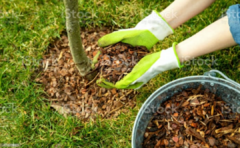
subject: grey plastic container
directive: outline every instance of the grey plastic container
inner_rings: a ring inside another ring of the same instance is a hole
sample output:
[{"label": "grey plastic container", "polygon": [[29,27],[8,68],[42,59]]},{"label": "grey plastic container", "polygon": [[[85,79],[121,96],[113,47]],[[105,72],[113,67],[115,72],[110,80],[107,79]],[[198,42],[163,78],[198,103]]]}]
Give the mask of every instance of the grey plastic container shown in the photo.
[{"label": "grey plastic container", "polygon": [[[216,95],[221,97],[227,104],[231,104],[235,106],[235,107],[239,107],[238,111],[240,111],[240,85],[227,77],[219,71],[217,70],[212,70],[202,75],[204,76],[191,76],[183,78],[178,79],[164,85],[157,90],[151,95],[148,98],[142,106],[138,113],[137,117],[136,117],[132,133],[132,148],[141,148],[142,146],[143,138],[145,131],[145,130],[152,116],[157,110],[161,103],[162,103],[167,100],[172,96],[177,93],[181,92],[186,89],[191,88],[196,88],[201,84],[203,85],[202,89],[206,89],[207,88],[209,89],[211,93],[215,93]],[[224,77],[225,79],[213,77],[218,73]]]}]

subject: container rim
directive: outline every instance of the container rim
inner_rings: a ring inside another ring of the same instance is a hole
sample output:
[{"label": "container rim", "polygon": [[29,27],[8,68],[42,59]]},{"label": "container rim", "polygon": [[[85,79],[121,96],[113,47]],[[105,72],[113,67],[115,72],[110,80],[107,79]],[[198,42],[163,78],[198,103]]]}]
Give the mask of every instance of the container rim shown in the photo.
[{"label": "container rim", "polygon": [[180,81],[184,79],[191,79],[198,78],[204,79],[210,81],[215,81],[217,83],[222,82],[222,85],[225,85],[227,87],[231,86],[235,90],[240,92],[240,88],[239,85],[236,85],[235,89],[233,86],[234,84],[229,81],[229,80],[221,78],[215,77],[213,77],[209,75],[200,75],[198,76],[189,76],[181,78],[175,79],[177,80],[170,81],[170,82],[165,84],[152,93],[146,100],[142,105],[135,119],[134,124],[132,131],[132,133],[131,140],[132,138],[131,144],[132,148],[135,148],[135,134],[137,130],[137,128],[140,118],[143,114],[144,107],[148,105],[148,104],[154,96],[158,94],[161,90],[166,88],[171,85],[176,84],[176,82]]}]

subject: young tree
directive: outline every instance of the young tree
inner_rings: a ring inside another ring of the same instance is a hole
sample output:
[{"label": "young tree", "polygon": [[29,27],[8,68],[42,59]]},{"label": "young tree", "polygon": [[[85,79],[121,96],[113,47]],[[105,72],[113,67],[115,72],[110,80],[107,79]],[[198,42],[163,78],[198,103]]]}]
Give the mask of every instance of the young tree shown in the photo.
[{"label": "young tree", "polygon": [[71,53],[76,66],[79,71],[81,76],[86,76],[91,70],[91,61],[87,56],[83,48],[80,33],[80,28],[78,14],[78,0],[64,0],[65,7],[66,21],[66,27],[69,41]]}]

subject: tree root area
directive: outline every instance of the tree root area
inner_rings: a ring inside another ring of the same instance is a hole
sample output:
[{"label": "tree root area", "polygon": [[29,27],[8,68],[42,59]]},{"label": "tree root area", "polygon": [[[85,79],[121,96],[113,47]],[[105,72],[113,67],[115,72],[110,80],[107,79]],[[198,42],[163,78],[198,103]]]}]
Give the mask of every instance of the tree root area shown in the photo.
[{"label": "tree root area", "polygon": [[98,51],[101,51],[98,61],[95,65],[95,67],[98,72],[96,76],[91,80],[81,77],[73,61],[68,42],[67,36],[63,34],[61,38],[49,45],[47,52],[44,56],[39,69],[40,77],[36,78],[36,81],[42,84],[47,95],[47,99],[51,102],[51,106],[61,114],[65,115],[73,115],[84,121],[95,120],[97,116],[104,118],[114,118],[120,115],[120,113],[127,113],[128,111],[136,106],[136,96],[137,92],[133,90],[106,89],[101,87],[96,84],[96,81],[100,76],[113,83],[117,82],[130,72],[140,59],[149,52],[144,47],[132,47],[126,44],[120,43],[103,48],[99,47],[97,43],[99,38],[111,32],[108,28],[100,29],[96,29],[82,30],[81,36],[84,48],[91,61]]}]

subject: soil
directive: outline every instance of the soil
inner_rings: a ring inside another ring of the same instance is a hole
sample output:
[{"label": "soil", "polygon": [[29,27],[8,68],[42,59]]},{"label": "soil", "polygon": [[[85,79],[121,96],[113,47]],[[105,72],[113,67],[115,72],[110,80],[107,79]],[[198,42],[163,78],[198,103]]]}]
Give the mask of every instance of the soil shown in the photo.
[{"label": "soil", "polygon": [[73,61],[68,44],[68,39],[66,35],[62,35],[61,39],[57,40],[49,46],[47,53],[43,57],[39,71],[40,75],[36,80],[36,81],[43,84],[47,99],[51,102],[51,106],[63,115],[74,115],[84,121],[93,120],[98,116],[105,118],[111,118],[116,117],[121,113],[127,113],[129,108],[134,108],[136,104],[136,99],[135,97],[137,93],[133,90],[127,90],[107,89],[99,87],[95,82],[101,75],[109,81],[114,83],[118,81],[131,71],[134,66],[142,57],[148,53],[145,47],[134,47],[121,43],[104,48],[98,47],[97,41],[102,36],[111,32],[110,30],[105,28],[106,29],[101,29],[82,30],[81,36],[84,48],[89,58],[92,60],[99,50],[102,51],[95,66],[98,73],[94,79],[90,81],[81,77]]},{"label": "soil", "polygon": [[240,146],[240,115],[232,112],[231,108],[225,104],[225,102],[214,94],[210,93],[208,89],[202,90],[200,85],[197,89],[187,89],[187,90],[175,95],[161,105],[157,112],[153,116],[147,127],[144,136],[143,148],[159,148],[157,147],[165,148],[163,147],[170,148],[174,147],[189,148],[234,148]]}]

